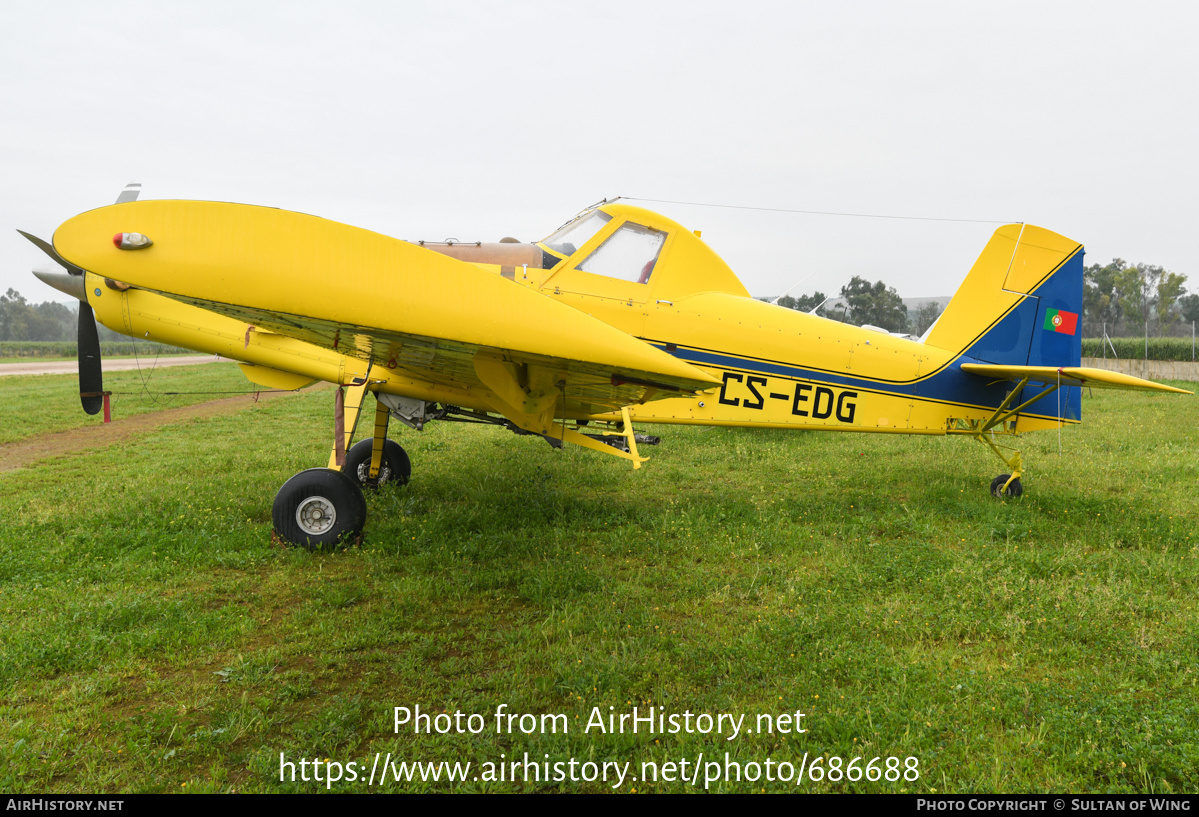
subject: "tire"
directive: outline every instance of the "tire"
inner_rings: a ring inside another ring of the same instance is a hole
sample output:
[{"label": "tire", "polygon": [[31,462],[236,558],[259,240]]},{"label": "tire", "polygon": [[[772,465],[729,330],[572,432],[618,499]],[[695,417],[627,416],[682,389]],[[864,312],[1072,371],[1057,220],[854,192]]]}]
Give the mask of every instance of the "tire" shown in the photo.
[{"label": "tire", "polygon": [[356,539],[362,532],[366,518],[366,504],[361,489],[346,474],[326,468],[314,468],[296,474],[281,487],[274,501],[272,513],[275,532],[280,538],[293,545],[315,550]]},{"label": "tire", "polygon": [[1007,488],[1006,492],[1001,493],[1003,486],[1011,476],[1010,474],[1003,474],[996,477],[992,482],[990,488],[991,495],[997,498],[1019,498],[1022,494],[1022,485],[1019,478],[1013,480]]},{"label": "tire", "polygon": [[411,465],[407,453],[399,444],[389,439],[385,440],[382,460],[378,477],[374,481],[368,478],[373,445],[373,439],[364,439],[353,446],[347,454],[343,472],[360,487],[377,487],[385,484],[404,485],[408,483],[411,473]]}]

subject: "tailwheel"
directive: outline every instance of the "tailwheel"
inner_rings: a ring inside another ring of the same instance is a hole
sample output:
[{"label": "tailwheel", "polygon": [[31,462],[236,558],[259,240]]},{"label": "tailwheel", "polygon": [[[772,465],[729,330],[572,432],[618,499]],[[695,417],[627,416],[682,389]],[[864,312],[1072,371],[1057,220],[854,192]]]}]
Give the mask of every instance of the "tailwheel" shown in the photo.
[{"label": "tailwheel", "polygon": [[[1022,495],[1023,490],[1020,478],[1022,474],[1022,457],[1020,452],[1007,446],[1000,446],[989,436],[985,434],[979,434],[976,438],[989,446],[1012,472],[998,475],[991,483],[990,490],[991,495],[997,498],[1017,498]],[[1003,450],[1012,452],[1010,456],[1004,456]]]},{"label": "tailwheel", "polygon": [[280,489],[274,501],[272,512],[275,534],[287,543],[313,550],[360,538],[366,519],[366,504],[361,490],[351,478],[341,472],[325,468],[313,468],[299,473],[286,482]]},{"label": "tailwheel", "polygon": [[360,487],[377,487],[385,484],[406,485],[411,477],[411,465],[408,455],[400,445],[391,439],[385,440],[377,477],[373,479],[370,476],[372,453],[374,440],[365,438],[353,446],[346,456],[343,472]]},{"label": "tailwheel", "polygon": [[990,486],[991,495],[997,498],[1017,498],[1021,496],[1023,491],[1020,479],[1009,474],[1001,474],[994,479]]}]

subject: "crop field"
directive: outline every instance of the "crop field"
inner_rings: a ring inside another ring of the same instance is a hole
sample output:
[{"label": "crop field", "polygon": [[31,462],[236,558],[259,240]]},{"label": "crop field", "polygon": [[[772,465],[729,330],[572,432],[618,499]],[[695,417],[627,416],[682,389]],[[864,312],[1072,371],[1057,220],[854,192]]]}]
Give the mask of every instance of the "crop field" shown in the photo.
[{"label": "crop field", "polygon": [[1131,338],[1110,338],[1106,344],[1100,339],[1094,338],[1082,339],[1082,356],[1105,357],[1114,355],[1127,360],[1194,361],[1196,357],[1195,340],[1191,337],[1152,337],[1146,338],[1135,337]]},{"label": "crop field", "polygon": [[[487,427],[435,423],[420,433],[392,426],[414,463],[412,481],[368,495],[369,521],[361,545],[315,553],[271,544],[271,503],[277,488],[297,471],[325,463],[331,441],[332,392],[319,388],[155,426],[119,445],[97,446],[79,411],[73,376],[0,382],[4,452],[21,440],[75,428],[77,452],[0,473],[0,789],[7,792],[610,791],[1195,792],[1199,785],[1199,409],[1195,397],[1097,391],[1083,400],[1085,425],[1043,433],[1020,439],[1027,466],[1023,499],[996,501],[986,488],[1003,467],[985,447],[967,439],[656,427],[663,441],[640,472],[612,459]],[[214,364],[160,371],[148,391],[124,397],[117,418],[158,411],[154,390],[250,390],[235,368]],[[695,728],[600,731],[635,707]],[[472,764],[464,781],[405,765],[410,761]],[[586,765],[611,771],[606,780],[553,779]],[[396,706],[442,718],[396,727]],[[781,769],[803,766],[803,782],[778,780]]]},{"label": "crop field", "polygon": [[[77,354],[77,343],[72,341],[0,341],[0,363],[29,358],[51,360],[76,359]],[[161,344],[147,340],[137,341],[123,340],[121,341],[101,341],[101,353],[104,358],[137,356],[151,363],[156,356],[166,356],[180,354],[188,355],[196,353],[192,350]]]}]

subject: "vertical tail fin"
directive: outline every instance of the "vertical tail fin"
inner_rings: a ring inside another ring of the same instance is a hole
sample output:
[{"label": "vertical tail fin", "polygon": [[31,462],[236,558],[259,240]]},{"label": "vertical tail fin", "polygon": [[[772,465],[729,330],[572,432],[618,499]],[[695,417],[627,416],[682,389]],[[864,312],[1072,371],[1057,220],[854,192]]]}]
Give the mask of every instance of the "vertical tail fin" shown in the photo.
[{"label": "vertical tail fin", "polygon": [[[1013,224],[998,228],[924,343],[946,350],[976,361],[999,364],[1069,367],[1080,365],[1083,280],[1083,247],[1077,242],[1036,226]],[[1079,390],[1071,387],[1061,398],[1061,418],[1079,419],[1082,399]]]}]

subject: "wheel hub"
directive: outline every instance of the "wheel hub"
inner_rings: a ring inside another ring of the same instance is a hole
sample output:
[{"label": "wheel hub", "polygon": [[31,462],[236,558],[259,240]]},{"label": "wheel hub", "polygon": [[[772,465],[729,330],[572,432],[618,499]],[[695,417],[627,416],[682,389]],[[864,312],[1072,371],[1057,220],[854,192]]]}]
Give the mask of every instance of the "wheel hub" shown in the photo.
[{"label": "wheel hub", "polygon": [[[370,459],[359,465],[357,470],[359,483],[364,484],[369,484]],[[388,482],[391,476],[391,470],[385,461],[380,467],[375,483],[382,485]]]},{"label": "wheel hub", "polygon": [[329,500],[321,496],[314,496],[304,499],[298,506],[296,512],[296,522],[305,533],[315,536],[325,533],[332,528],[336,521],[336,509]]}]

